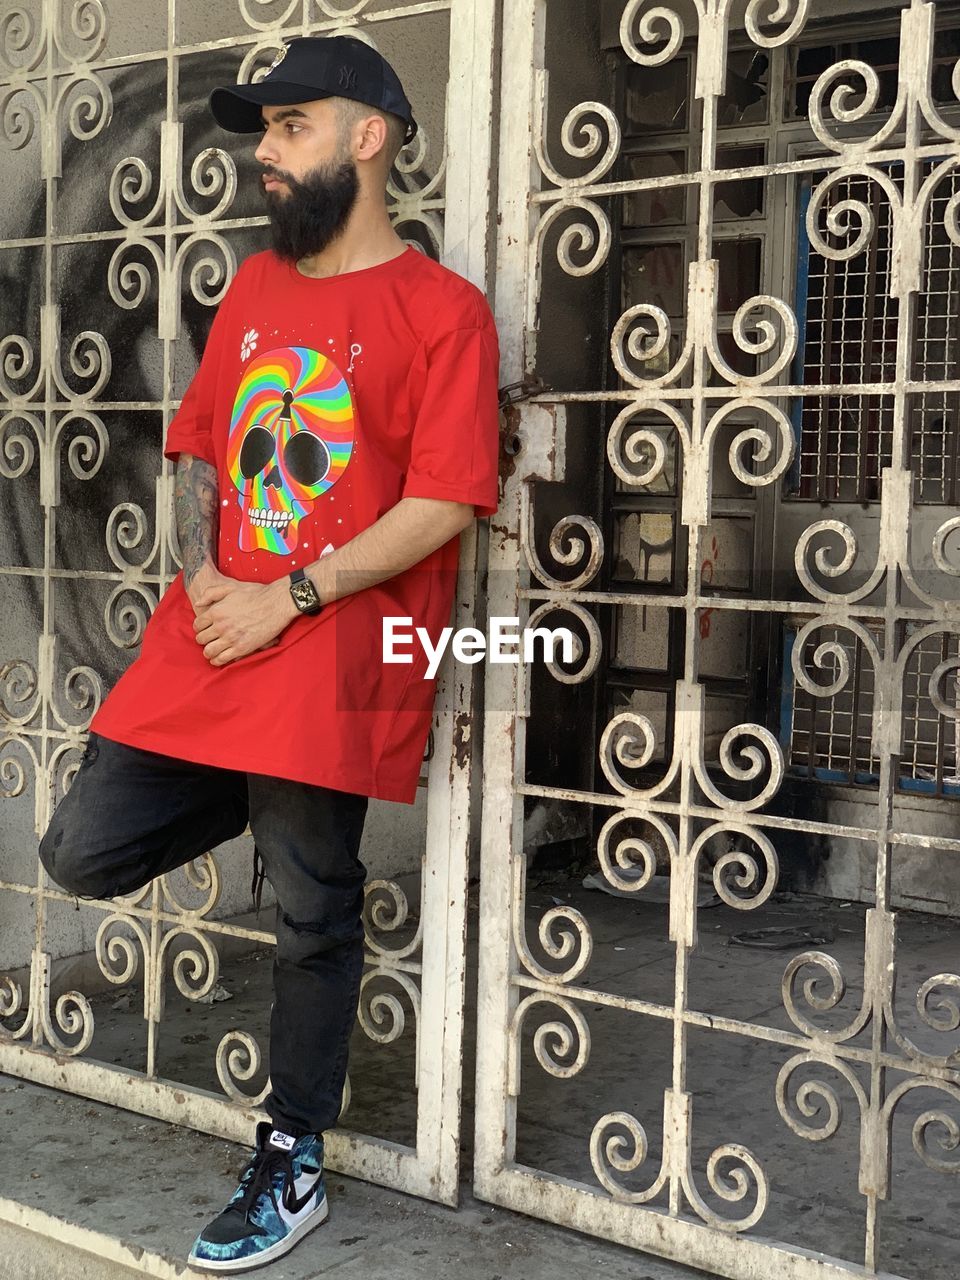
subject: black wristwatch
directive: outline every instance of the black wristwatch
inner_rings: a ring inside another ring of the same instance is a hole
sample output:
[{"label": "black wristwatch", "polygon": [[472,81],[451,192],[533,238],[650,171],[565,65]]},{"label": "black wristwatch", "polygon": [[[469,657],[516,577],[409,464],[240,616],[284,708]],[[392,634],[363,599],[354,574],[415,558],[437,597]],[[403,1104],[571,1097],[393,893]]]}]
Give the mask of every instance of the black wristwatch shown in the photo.
[{"label": "black wristwatch", "polygon": [[302,613],[308,615],[315,615],[321,612],[323,606],[312,582],[303,569],[299,568],[290,572],[290,593],[298,610]]}]

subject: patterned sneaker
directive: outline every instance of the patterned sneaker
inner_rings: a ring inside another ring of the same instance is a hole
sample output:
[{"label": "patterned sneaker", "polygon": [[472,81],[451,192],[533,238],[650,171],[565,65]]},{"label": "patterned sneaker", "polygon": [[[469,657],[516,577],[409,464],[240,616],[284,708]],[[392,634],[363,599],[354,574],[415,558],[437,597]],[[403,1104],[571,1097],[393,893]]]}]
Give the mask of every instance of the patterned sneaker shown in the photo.
[{"label": "patterned sneaker", "polygon": [[242,1272],[263,1266],[286,1254],[310,1231],[328,1217],[323,1174],[323,1140],[311,1133],[298,1139],[273,1128],[268,1120],[257,1125],[255,1150],[241,1176],[240,1185],[223,1211],[200,1233],[188,1257],[188,1263],[198,1269],[226,1273]]}]

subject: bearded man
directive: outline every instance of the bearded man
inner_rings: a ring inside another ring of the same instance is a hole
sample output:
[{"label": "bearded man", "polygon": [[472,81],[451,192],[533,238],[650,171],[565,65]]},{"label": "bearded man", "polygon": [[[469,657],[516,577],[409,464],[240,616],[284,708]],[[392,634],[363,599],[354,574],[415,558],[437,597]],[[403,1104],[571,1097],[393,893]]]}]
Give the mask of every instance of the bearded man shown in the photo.
[{"label": "bearded man", "polygon": [[243,261],[215,316],[201,364],[168,428],[163,453],[176,463],[176,522],[183,567],[147,626],[141,652],[95,716],[80,768],[40,845],[40,859],[53,880],[78,897],[99,900],[126,895],[251,827],[256,905],[265,874],[277,896],[267,1113],[235,1194],[192,1246],[190,1265],[219,1273],[245,1271],[280,1258],[327,1216],[322,1139],[339,1114],[363,964],[362,906],[365,871],[358,854],[369,797],[413,804],[436,691],[422,654],[406,665],[383,662],[383,618],[402,616],[437,641],[453,607],[460,533],[473,518],[494,515],[498,501],[497,337],[488,303],[472,284],[403,243],[391,225],[385,195],[390,167],[417,127],[396,72],[376,51],[357,39],[338,37],[293,39],[260,83],[214,89],[209,106],[221,127],[239,133],[263,132],[256,150],[274,245]]}]

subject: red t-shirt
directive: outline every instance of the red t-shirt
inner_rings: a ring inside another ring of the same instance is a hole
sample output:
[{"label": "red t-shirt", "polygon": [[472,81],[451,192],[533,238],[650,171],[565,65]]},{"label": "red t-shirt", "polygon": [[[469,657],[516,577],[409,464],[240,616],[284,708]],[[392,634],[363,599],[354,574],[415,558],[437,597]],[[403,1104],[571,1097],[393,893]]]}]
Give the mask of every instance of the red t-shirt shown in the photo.
[{"label": "red t-shirt", "polygon": [[[270,582],[354,538],[406,495],[473,503],[479,517],[496,513],[498,502],[498,342],[490,309],[482,293],[466,280],[411,247],[388,263],[323,279],[308,278],[267,250],[244,261],[216,314],[201,364],[167,433],[165,457],[190,453],[217,466],[219,485],[218,568],[233,579]],[[291,779],[412,804],[432,716],[436,682],[423,678],[428,663],[420,643],[407,644],[411,665],[382,662],[383,617],[409,617],[435,640],[451,619],[459,551],[459,534],[409,570],[335,601],[317,616],[296,618],[272,647],[219,668],[210,666],[194,636],[194,612],[178,574],[146,627],[140,655],[120,679],[90,726],[105,738],[199,763]]]}]

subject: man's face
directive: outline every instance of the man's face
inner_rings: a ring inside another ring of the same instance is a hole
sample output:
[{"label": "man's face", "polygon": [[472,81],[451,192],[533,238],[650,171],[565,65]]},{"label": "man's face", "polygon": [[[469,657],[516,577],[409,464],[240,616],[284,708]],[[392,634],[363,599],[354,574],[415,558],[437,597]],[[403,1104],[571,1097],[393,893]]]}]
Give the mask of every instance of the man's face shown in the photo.
[{"label": "man's face", "polygon": [[264,170],[261,181],[270,219],[275,251],[279,256],[294,263],[327,247],[344,229],[358,198],[359,176],[351,153],[349,137],[342,132],[334,106],[327,100],[289,106],[268,106],[263,108],[264,136],[255,153]]},{"label": "man's face", "polygon": [[330,98],[285,106],[263,106],[260,117],[265,131],[254,155],[266,171],[281,170],[299,180],[316,167],[335,159],[342,142],[339,122],[335,108]]}]

